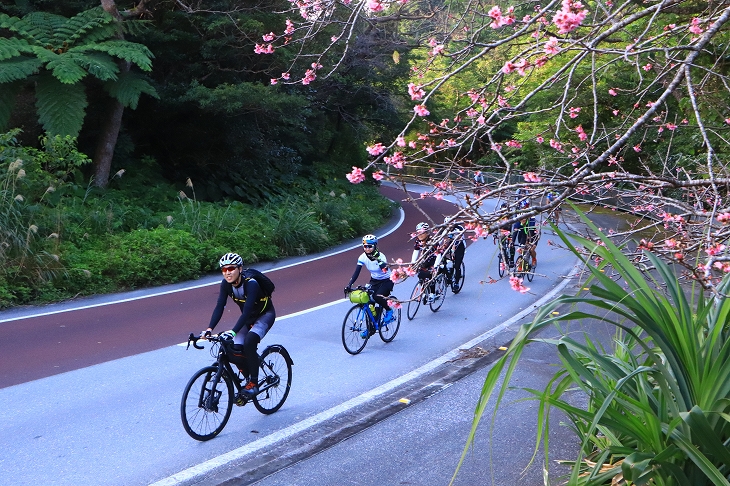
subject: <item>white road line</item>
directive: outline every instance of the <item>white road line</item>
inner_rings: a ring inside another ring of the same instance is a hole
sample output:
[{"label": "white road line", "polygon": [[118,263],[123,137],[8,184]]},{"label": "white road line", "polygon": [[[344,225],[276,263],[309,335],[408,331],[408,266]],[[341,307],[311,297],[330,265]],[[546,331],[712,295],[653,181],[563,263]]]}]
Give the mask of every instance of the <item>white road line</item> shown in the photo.
[{"label": "white road line", "polygon": [[570,278],[566,278],[548,293],[537,301],[530,308],[526,309],[504,322],[466,343],[421,367],[345,402],[322,412],[306,420],[297,423],[262,438],[173,475],[151,484],[150,486],[171,486],[180,484],[211,472],[218,468],[285,439],[363,404],[433,370],[437,367],[459,356],[459,351],[471,348],[481,342],[494,336],[509,326],[517,322],[551,300],[570,283]]},{"label": "white road line", "polygon": [[[212,282],[200,284],[178,289],[158,292],[150,294],[122,299],[112,301],[69,308],[10,318],[4,319],[0,319],[0,323],[45,316],[74,311],[122,303],[165,295],[219,284],[221,280],[216,280]],[[271,272],[307,263],[332,256],[352,250],[361,246],[361,244],[356,244],[340,250],[328,253],[302,261],[285,265],[264,271],[264,273]],[[398,222],[387,232],[377,237],[382,238],[392,233],[402,225],[405,217],[404,210],[400,207],[400,216]],[[279,320],[298,315],[342,302],[339,300],[328,304],[285,316],[276,318]]]}]

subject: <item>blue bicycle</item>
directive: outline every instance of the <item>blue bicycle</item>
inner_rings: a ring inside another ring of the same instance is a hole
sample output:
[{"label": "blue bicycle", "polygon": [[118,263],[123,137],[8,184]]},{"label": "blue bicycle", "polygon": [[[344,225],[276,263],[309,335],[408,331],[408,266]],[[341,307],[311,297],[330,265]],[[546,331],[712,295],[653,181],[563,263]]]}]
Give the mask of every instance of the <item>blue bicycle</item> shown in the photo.
[{"label": "blue bicycle", "polygon": [[[379,307],[373,299],[373,290],[367,286],[359,286],[348,294],[349,300],[355,304],[348,312],[345,317],[342,328],[342,340],[345,350],[352,355],[356,355],[362,351],[370,338],[377,332],[385,343],[392,342],[398,332],[401,320],[401,313],[400,308],[393,308],[393,320],[388,323],[383,322],[385,313]],[[388,300],[398,300],[393,296],[389,296]]]}]

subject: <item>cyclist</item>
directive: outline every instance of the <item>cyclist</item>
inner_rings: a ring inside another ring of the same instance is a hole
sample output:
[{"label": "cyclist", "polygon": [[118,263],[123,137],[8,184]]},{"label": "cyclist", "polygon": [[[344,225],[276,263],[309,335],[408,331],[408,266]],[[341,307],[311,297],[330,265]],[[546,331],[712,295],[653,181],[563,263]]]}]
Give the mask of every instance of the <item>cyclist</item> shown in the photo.
[{"label": "cyclist", "polygon": [[[562,207],[559,205],[553,209],[552,213],[552,217],[555,224],[559,224]],[[552,191],[547,194],[547,202],[550,204],[554,202],[558,196],[558,192]]]},{"label": "cyclist", "polygon": [[257,347],[260,342],[274,323],[276,316],[271,297],[266,295],[255,278],[246,278],[244,274],[242,257],[235,253],[227,253],[220,258],[219,263],[224,278],[220,285],[219,296],[208,327],[200,336],[208,337],[221,319],[228,297],[229,297],[240,307],[241,315],[232,329],[221,334],[221,336],[232,338],[235,351],[242,352],[245,357],[249,374],[249,380],[241,392],[250,397],[258,394],[258,375],[259,365]]},{"label": "cyclist", "polygon": [[[380,307],[385,310],[384,323],[387,324],[393,321],[395,317],[392,310],[388,304],[387,297],[391,294],[394,285],[390,278],[391,272],[388,266],[386,256],[378,250],[377,246],[378,240],[375,235],[369,234],[362,238],[363,253],[359,256],[354,273],[349,282],[345,288],[345,292],[348,293],[352,291],[351,286],[357,279],[363,266],[370,271],[371,277],[369,284],[374,293],[373,298]],[[380,315],[375,315],[377,320]]]},{"label": "cyclist", "polygon": [[412,256],[411,263],[417,262],[422,253],[427,256],[422,261],[418,268],[418,278],[424,282],[430,280],[428,302],[432,302],[435,298],[435,282],[432,276],[435,276],[434,269],[439,267],[443,255],[434,246],[431,240],[430,224],[421,221],[416,227],[414,250]]},{"label": "cyclist", "polygon": [[[458,283],[461,279],[461,266],[466,248],[466,244],[464,238],[464,228],[460,223],[455,223],[448,233],[448,238],[454,243],[447,242],[447,244],[452,244],[452,248],[454,271],[453,278],[451,282],[452,288],[454,291],[458,291]],[[445,225],[449,223],[450,218],[446,217],[444,220]]]},{"label": "cyclist", "polygon": [[484,186],[485,182],[483,175],[480,171],[475,171],[474,176],[474,183],[475,185],[474,194],[478,196],[480,195],[482,191],[482,187]]},{"label": "cyclist", "polygon": [[[507,266],[510,268],[514,267],[514,246],[512,245],[511,228],[509,225],[503,224],[507,219],[506,215],[499,219],[500,226],[494,234],[494,242],[495,246],[499,242],[500,247],[503,252],[506,259]],[[508,204],[504,202],[499,206],[499,211],[506,211],[508,208]]]},{"label": "cyclist", "polygon": [[[529,251],[532,258],[533,267],[537,266],[536,250],[537,242],[539,238],[539,234],[534,217],[527,218],[525,217],[514,223],[512,230],[512,241],[513,247],[522,247],[522,251],[526,250]],[[514,250],[512,250],[512,254],[514,255]]]}]

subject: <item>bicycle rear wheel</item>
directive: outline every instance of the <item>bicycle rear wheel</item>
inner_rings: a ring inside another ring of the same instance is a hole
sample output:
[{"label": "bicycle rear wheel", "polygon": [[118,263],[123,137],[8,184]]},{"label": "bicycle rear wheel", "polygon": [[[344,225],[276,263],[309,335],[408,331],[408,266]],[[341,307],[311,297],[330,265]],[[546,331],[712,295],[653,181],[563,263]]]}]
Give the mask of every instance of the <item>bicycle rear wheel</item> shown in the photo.
[{"label": "bicycle rear wheel", "polygon": [[436,278],[434,283],[435,287],[435,291],[434,300],[429,304],[432,312],[438,311],[442,305],[445,299],[447,289],[446,288],[446,280],[444,274],[439,274]]},{"label": "bicycle rear wheel", "polygon": [[360,353],[365,346],[369,338],[369,327],[367,321],[367,315],[362,305],[355,305],[347,313],[343,322],[342,331],[342,340],[345,350],[350,354],[354,355]]},{"label": "bicycle rear wheel", "polygon": [[423,283],[419,280],[414,287],[413,291],[412,291],[410,300],[408,303],[407,312],[407,316],[408,320],[412,320],[415,316],[420,306],[423,294]]},{"label": "bicycle rear wheel", "polygon": [[217,383],[213,383],[218,369],[217,366],[209,366],[198,371],[189,381],[184,390],[181,403],[181,419],[186,432],[193,438],[200,441],[206,441],[212,439],[222,431],[230,417],[234,398],[232,380],[224,370]]},{"label": "bicycle rear wheel", "polygon": [[[400,307],[392,309],[394,320],[387,324],[384,323],[380,325],[379,332],[381,339],[385,342],[391,342],[395,337],[399,329],[400,324],[401,320],[401,311]],[[395,296],[390,296],[389,299],[394,301],[397,300]]]},{"label": "bicycle rear wheel", "polygon": [[287,358],[278,347],[269,347],[265,349],[260,358],[259,392],[253,399],[254,406],[260,412],[264,414],[271,414],[280,409],[288,396],[290,390],[292,378],[292,367],[290,362]]},{"label": "bicycle rear wheel", "polygon": [[507,266],[505,262],[501,251],[498,254],[498,273],[500,278],[505,276],[504,275],[506,270],[506,266]]},{"label": "bicycle rear wheel", "polygon": [[518,256],[515,262],[515,276],[518,278],[524,278],[527,272],[527,267],[528,267],[527,263],[523,257],[524,256]]},{"label": "bicycle rear wheel", "polygon": [[534,278],[534,266],[532,263],[532,258],[530,254],[525,260],[526,264],[526,274],[527,280],[531,282]]},{"label": "bicycle rear wheel", "polygon": [[460,265],[461,276],[458,282],[454,281],[454,285],[452,287],[452,291],[454,294],[458,294],[461,290],[463,287],[465,279],[465,265],[463,261],[462,261]]}]

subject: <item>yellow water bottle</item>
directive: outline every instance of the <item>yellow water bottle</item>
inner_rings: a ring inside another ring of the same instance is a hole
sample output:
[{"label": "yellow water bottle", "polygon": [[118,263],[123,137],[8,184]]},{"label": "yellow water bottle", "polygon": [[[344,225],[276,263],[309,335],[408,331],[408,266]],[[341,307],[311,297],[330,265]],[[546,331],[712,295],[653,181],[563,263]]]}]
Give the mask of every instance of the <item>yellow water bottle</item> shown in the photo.
[{"label": "yellow water bottle", "polygon": [[374,304],[371,303],[369,306],[370,310],[373,315],[375,315],[375,308]]}]

